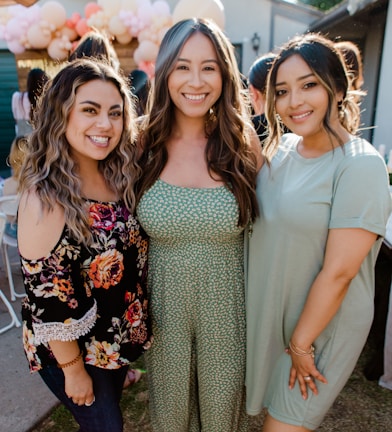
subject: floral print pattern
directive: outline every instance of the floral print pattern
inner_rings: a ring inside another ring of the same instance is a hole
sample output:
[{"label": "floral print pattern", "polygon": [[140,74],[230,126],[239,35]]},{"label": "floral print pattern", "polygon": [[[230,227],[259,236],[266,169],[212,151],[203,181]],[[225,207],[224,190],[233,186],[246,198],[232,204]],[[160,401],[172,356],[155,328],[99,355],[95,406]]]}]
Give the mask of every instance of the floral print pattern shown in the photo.
[{"label": "floral print pattern", "polygon": [[117,203],[105,203],[88,200],[89,219],[94,242],[88,249],[83,245],[77,243],[70,235],[69,230],[65,227],[58,243],[48,256],[35,260],[29,260],[21,257],[22,274],[27,295],[22,304],[23,330],[23,340],[24,348],[31,372],[37,371],[46,365],[56,363],[48,343],[51,339],[64,340],[78,339],[81,348],[85,353],[85,363],[108,369],[116,369],[133,361],[149,348],[152,340],[146,286],[148,242],[147,237],[138,222],[121,201]]}]

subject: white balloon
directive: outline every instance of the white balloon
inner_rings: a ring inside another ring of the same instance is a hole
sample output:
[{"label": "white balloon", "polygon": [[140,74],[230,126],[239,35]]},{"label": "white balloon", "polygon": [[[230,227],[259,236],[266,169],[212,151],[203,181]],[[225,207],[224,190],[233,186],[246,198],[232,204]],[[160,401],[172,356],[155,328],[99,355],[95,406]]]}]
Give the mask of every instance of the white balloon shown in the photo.
[{"label": "white balloon", "polygon": [[188,19],[193,17],[200,18],[209,18],[215,21],[216,24],[222,29],[224,29],[225,21],[224,9],[223,5],[220,0],[180,0],[176,6],[173,12],[173,22],[176,23],[184,19]]}]

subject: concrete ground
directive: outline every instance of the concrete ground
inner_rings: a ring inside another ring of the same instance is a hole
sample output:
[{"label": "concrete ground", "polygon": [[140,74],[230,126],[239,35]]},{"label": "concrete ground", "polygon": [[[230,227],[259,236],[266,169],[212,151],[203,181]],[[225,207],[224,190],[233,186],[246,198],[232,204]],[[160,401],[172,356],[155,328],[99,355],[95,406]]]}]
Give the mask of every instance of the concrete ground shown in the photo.
[{"label": "concrete ground", "polygon": [[[22,345],[22,329],[14,327],[4,333],[0,334],[0,432],[27,432],[48,415],[49,411],[57,404],[57,399],[47,388],[37,373],[30,374]],[[16,251],[10,250],[11,260],[15,263],[13,267],[14,281],[17,292],[23,292],[22,280],[17,262]],[[0,253],[0,286],[4,294],[10,299],[8,281],[5,274],[2,256]],[[0,327],[10,322],[9,313],[0,299]],[[19,318],[21,301],[18,299],[12,304]]]}]

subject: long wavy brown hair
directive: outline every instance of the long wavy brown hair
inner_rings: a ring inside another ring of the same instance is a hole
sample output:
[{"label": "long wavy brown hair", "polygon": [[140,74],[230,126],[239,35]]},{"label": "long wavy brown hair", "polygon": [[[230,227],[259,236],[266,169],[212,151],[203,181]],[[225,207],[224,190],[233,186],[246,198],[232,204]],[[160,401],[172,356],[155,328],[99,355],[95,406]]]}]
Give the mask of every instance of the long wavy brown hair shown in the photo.
[{"label": "long wavy brown hair", "polygon": [[81,179],[79,175],[78,166],[71,155],[70,146],[66,138],[66,132],[70,112],[75,103],[76,94],[79,88],[90,81],[97,80],[113,83],[118,90],[123,100],[123,129],[120,141],[114,150],[103,160],[99,162],[99,170],[102,172],[108,186],[120,196],[131,211],[135,209],[134,181],[140,174],[140,169],[136,162],[136,136],[135,111],[131,101],[128,85],[120,75],[110,66],[101,61],[82,59],[75,60],[64,67],[47,85],[37,107],[36,116],[36,127],[29,139],[19,181],[19,192],[35,190],[41,200],[43,209],[52,210],[56,204],[64,210],[66,224],[74,238],[81,242],[88,244],[91,236],[84,198],[81,192]]},{"label": "long wavy brown hair", "polygon": [[[330,125],[332,107],[334,103],[338,104],[340,124],[353,136],[357,133],[360,122],[360,108],[357,102],[355,93],[350,90],[350,82],[344,59],[331,40],[317,33],[307,33],[307,34],[295,37],[284,45],[273,62],[267,82],[266,114],[269,132],[264,145],[267,164],[276,152],[284,126],[281,122],[275,108],[276,96],[276,82],[278,69],[283,62],[294,55],[299,55],[307,64],[327,92],[329,101],[329,105],[322,124],[331,139],[331,148],[333,148],[332,139],[334,138],[342,145],[340,138]],[[336,95],[339,91],[343,93],[343,101],[339,104],[336,100]]]},{"label": "long wavy brown hair", "polygon": [[206,117],[206,134],[208,138],[205,155],[209,172],[219,176],[234,195],[239,205],[239,225],[244,226],[258,214],[258,210],[255,189],[257,170],[256,156],[250,144],[252,127],[250,121],[250,106],[246,98],[233,47],[222,31],[213,21],[197,18],[180,21],[167,31],[161,44],[157,58],[153,88],[149,103],[149,112],[142,126],[141,144],[142,146],[140,164],[144,173],[136,188],[137,201],[155,183],[166,164],[168,156],[166,144],[171,135],[174,121],[174,105],[171,100],[168,88],[168,78],[174,68],[181,50],[188,39],[195,33],[200,33],[208,37],[216,51],[223,82],[222,94]]}]

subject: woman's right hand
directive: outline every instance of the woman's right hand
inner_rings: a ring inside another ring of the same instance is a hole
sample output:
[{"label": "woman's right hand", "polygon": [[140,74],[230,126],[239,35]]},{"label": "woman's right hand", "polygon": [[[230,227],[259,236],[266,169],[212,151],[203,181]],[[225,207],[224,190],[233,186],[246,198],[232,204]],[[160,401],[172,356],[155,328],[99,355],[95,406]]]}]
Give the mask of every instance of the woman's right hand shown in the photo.
[{"label": "woman's right hand", "polygon": [[90,406],[94,400],[93,382],[90,376],[86,370],[82,361],[77,363],[77,364],[63,369],[64,374],[65,378],[65,391],[68,397],[71,398],[74,403],[80,406],[85,405]]},{"label": "woman's right hand", "polygon": [[60,367],[64,374],[65,380],[65,392],[70,399],[77,405],[91,405],[94,401],[93,381],[85,368],[85,365],[83,359],[83,354],[76,340],[70,341],[51,340],[49,343],[51,349],[58,362],[58,367]]}]

